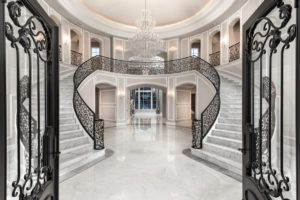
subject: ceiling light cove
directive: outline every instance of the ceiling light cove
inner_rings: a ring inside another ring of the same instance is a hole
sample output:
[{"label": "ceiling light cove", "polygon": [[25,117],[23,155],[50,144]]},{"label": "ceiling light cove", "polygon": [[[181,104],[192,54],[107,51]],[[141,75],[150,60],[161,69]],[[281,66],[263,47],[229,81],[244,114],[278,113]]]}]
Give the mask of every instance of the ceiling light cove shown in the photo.
[{"label": "ceiling light cove", "polygon": [[[226,12],[236,3],[240,1],[240,0],[176,0],[152,0],[147,2],[147,6],[156,22],[156,26],[155,31],[163,38],[169,38],[187,34],[206,26],[216,20]],[[145,8],[144,1],[138,0],[56,0],[51,1],[57,3],[66,11],[75,18],[86,25],[115,36],[128,38],[132,37],[136,30],[135,23],[140,14],[140,11]]]}]

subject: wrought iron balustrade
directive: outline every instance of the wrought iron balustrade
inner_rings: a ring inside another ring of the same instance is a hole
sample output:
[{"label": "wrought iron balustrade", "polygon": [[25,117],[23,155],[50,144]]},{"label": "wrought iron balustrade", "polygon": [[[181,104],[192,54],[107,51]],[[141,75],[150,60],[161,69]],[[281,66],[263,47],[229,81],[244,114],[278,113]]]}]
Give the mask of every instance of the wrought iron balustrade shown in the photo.
[{"label": "wrought iron balustrade", "polygon": [[79,66],[82,62],[82,53],[81,53],[71,50],[71,64],[77,66]]},{"label": "wrought iron balustrade", "polygon": [[[96,56],[85,62],[79,66],[74,75],[74,96],[73,100],[75,113],[81,124],[85,130],[94,141],[95,148],[100,149],[104,149],[104,141],[103,137],[104,129],[104,120],[100,119],[96,119],[96,113],[85,103],[78,90],[80,84],[90,75],[97,70],[105,71],[124,74],[139,75],[147,75],[170,74],[185,72],[194,70],[200,73],[208,80],[212,83],[216,91],[215,96],[205,110],[201,113],[201,120],[198,120],[198,131],[194,132],[193,137],[195,138],[199,138],[201,145],[204,138],[210,130],[218,116],[220,108],[220,95],[219,91],[220,87],[220,78],[218,73],[212,65],[198,57],[189,57],[181,59],[161,62],[147,62],[125,61],[113,59],[101,56]],[[192,144],[194,148],[199,148],[199,145]]]},{"label": "wrought iron balustrade", "polygon": [[220,51],[213,53],[209,55],[210,62],[212,66],[219,66],[220,64]]},{"label": "wrought iron balustrade", "polygon": [[229,47],[229,62],[231,62],[239,59],[240,57],[240,42],[237,43]]}]

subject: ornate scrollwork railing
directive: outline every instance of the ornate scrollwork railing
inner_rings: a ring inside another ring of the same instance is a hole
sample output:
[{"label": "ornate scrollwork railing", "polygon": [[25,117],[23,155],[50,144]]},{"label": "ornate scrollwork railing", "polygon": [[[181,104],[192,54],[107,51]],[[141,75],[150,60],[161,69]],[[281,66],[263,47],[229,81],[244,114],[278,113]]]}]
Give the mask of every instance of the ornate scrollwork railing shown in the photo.
[{"label": "ornate scrollwork railing", "polygon": [[[96,119],[96,115],[90,107],[85,103],[78,90],[81,83],[90,75],[97,70],[109,71],[110,72],[126,74],[143,75],[171,74],[195,70],[199,72],[211,82],[216,91],[214,98],[203,112],[199,121],[201,123],[196,132],[194,131],[193,137],[200,138],[201,147],[204,138],[210,130],[218,116],[220,108],[220,98],[219,94],[220,84],[220,78],[218,73],[212,65],[198,57],[189,57],[177,60],[161,62],[134,62],[117,60],[101,56],[96,56],[87,61],[79,66],[74,75],[74,109],[78,119],[88,134],[94,141],[95,148],[104,148],[103,136],[104,130],[104,121],[102,120]],[[199,145],[195,145],[193,141],[193,148],[199,148]]]},{"label": "ornate scrollwork railing", "polygon": [[[246,78],[246,82],[251,84],[250,88],[256,86],[256,78],[259,83],[259,88],[260,92],[259,97],[259,109],[255,109],[255,100],[250,107],[252,111],[244,115],[247,126],[246,132],[251,138],[250,140],[253,144],[245,155],[250,158],[247,164],[249,172],[246,173],[245,180],[249,179],[252,185],[246,185],[246,192],[252,192],[255,185],[264,199],[270,199],[291,200],[292,187],[296,187],[296,180],[293,185],[294,177],[285,166],[285,160],[290,159],[297,159],[285,155],[285,137],[288,133],[284,127],[285,121],[291,119],[285,119],[286,107],[284,104],[286,98],[292,98],[284,93],[286,87],[285,71],[289,66],[285,63],[285,59],[290,59],[291,54],[286,51],[292,47],[292,43],[296,43],[298,28],[296,23],[293,19],[293,6],[289,3],[280,0],[276,0],[272,10],[266,15],[255,20],[251,26],[247,31],[246,40],[246,56],[245,69],[250,69],[254,71],[254,65],[260,73],[256,76],[252,75]],[[263,62],[264,58],[269,58],[268,72],[264,74]],[[275,127],[280,139],[275,142],[271,140],[274,133]],[[276,59],[279,64],[278,66],[272,63],[273,57],[278,57]],[[278,82],[273,76],[274,70],[280,78]],[[263,98],[267,105],[267,109],[263,113]],[[272,150],[274,144],[279,147],[275,154]],[[276,89],[275,85],[279,86],[280,95],[276,95]],[[274,159],[278,160],[278,165],[273,162]],[[248,99],[255,97],[253,93]],[[281,112],[276,112],[277,108]]]},{"label": "ornate scrollwork railing", "polygon": [[82,62],[82,54],[78,52],[71,50],[71,64],[77,66],[79,66]]},{"label": "ornate scrollwork railing", "polygon": [[240,42],[237,43],[229,47],[229,62],[231,62],[239,59],[240,57]]},{"label": "ornate scrollwork railing", "polygon": [[210,62],[212,66],[219,66],[220,64],[220,53],[221,55],[220,51],[213,53],[209,55]]}]

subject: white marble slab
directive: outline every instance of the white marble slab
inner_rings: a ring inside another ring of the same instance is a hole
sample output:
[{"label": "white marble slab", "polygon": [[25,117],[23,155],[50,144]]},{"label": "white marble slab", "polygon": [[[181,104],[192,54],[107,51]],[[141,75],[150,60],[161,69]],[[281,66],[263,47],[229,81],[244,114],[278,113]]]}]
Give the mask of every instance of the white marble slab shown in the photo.
[{"label": "white marble slab", "polygon": [[161,126],[163,125],[149,123],[149,124],[131,126],[106,129],[105,138],[106,148],[114,150],[114,154],[109,158],[101,162],[60,184],[60,199],[65,200],[241,200],[242,188],[241,183],[217,171],[182,154],[183,150],[190,147],[192,138],[190,129],[184,128]]}]

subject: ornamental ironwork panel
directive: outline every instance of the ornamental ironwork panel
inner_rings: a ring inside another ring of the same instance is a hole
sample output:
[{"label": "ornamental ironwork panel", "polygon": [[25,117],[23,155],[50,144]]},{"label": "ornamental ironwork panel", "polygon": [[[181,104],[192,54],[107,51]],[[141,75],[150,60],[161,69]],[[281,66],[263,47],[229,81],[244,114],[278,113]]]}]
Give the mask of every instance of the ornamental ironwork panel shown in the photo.
[{"label": "ornamental ironwork panel", "polygon": [[[1,3],[0,4],[6,6],[4,27],[7,55],[3,55],[8,59],[6,63],[6,68],[10,72],[9,83],[10,91],[16,91],[16,100],[15,107],[11,106],[10,115],[16,114],[16,120],[15,129],[11,129],[11,134],[15,134],[10,144],[14,150],[10,159],[16,162],[8,162],[7,191],[11,194],[7,194],[13,199],[47,199],[43,196],[54,198],[55,194],[54,184],[58,179],[57,175],[58,173],[56,166],[57,160],[57,143],[53,141],[58,132],[54,133],[54,129],[58,131],[58,115],[54,116],[58,111],[58,101],[54,100],[53,96],[58,93],[58,89],[52,83],[57,82],[58,77],[54,70],[58,68],[58,36],[55,24],[47,15],[36,1],[18,0],[9,0]],[[10,105],[14,105],[13,101]]]},{"label": "ornamental ironwork panel", "polygon": [[214,66],[218,66],[220,65],[221,53],[220,51],[213,53],[209,55],[209,60],[211,65]]},{"label": "ornamental ironwork panel", "polygon": [[239,59],[240,57],[240,42],[238,43],[233,45],[229,47],[229,62],[231,62]]},{"label": "ornamental ironwork panel", "polygon": [[296,85],[296,79],[295,75],[296,69],[295,39],[297,34],[297,29],[294,4],[290,1],[276,0],[263,3],[254,16],[251,17],[245,27],[244,43],[245,49],[244,54],[246,58],[243,65],[245,82],[243,91],[244,111],[243,115],[244,131],[243,151],[244,155],[244,166],[245,173],[243,178],[244,190],[244,198],[250,200],[254,199],[277,200],[291,200],[297,198],[296,185],[296,157],[297,153],[295,148],[296,134],[294,127],[296,127],[295,113],[296,97],[295,91]]},{"label": "ornamental ironwork panel", "polygon": [[71,64],[77,66],[79,66],[82,62],[82,53],[81,53],[71,50]]}]

